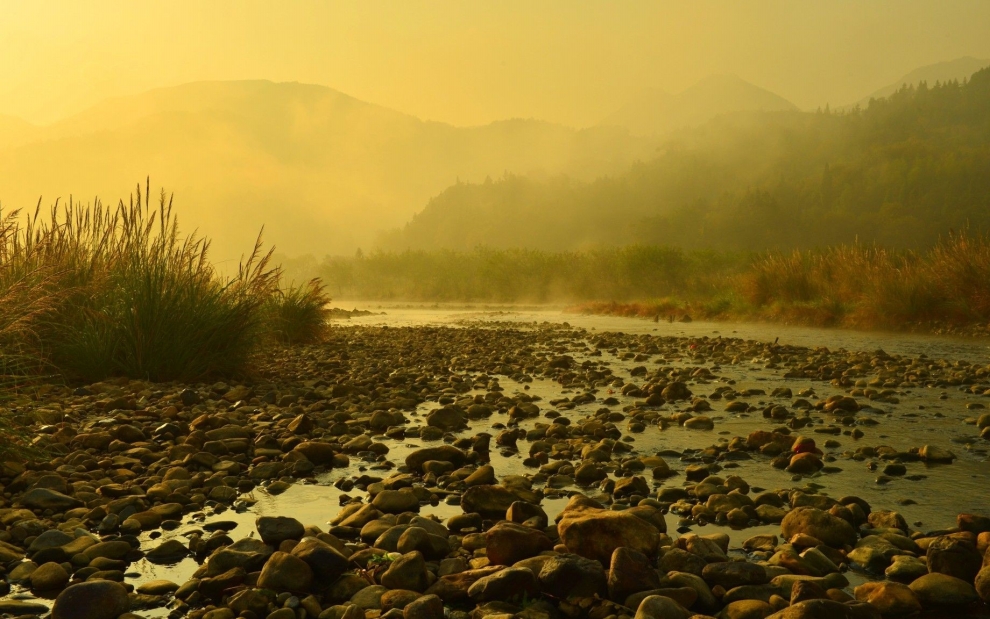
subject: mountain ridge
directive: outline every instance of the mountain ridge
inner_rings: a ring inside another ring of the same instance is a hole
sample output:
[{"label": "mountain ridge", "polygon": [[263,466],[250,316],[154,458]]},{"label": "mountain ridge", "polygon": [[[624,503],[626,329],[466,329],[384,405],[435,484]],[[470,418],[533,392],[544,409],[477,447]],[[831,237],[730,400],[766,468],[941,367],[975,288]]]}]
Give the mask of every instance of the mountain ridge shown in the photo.
[{"label": "mountain ridge", "polygon": [[866,107],[871,99],[886,98],[904,86],[915,86],[924,80],[930,87],[936,83],[954,80],[962,81],[970,77],[979,70],[990,65],[990,59],[980,59],[970,56],[965,56],[952,60],[935,63],[917,68],[905,74],[893,82],[877,90],[853,103],[841,107],[840,109],[850,109],[856,106]]},{"label": "mountain ridge", "polygon": [[665,144],[655,159],[633,165],[624,174],[587,183],[559,177],[546,180],[507,176],[492,183],[455,185],[436,196],[403,227],[381,235],[380,248],[393,251],[446,249],[464,251],[477,247],[555,251],[635,244],[673,246],[691,249],[753,251],[876,242],[888,247],[918,248],[928,246],[955,229],[990,234],[990,122],[990,70],[977,71],[966,83],[950,81],[924,88],[903,88],[865,108],[842,113],[818,112],[723,114],[696,129],[682,132]]},{"label": "mountain ridge", "polygon": [[566,174],[585,179],[616,172],[653,152],[656,144],[610,127],[575,129],[540,120],[512,119],[474,127],[460,127],[415,117],[363,101],[327,87],[301,83],[246,80],[198,82],[110,99],[44,128],[34,128],[32,139],[0,148],[0,199],[6,206],[34,206],[40,194],[52,202],[56,196],[100,195],[113,202],[135,181],[150,175],[153,182],[176,192],[176,205],[184,225],[209,231],[221,258],[232,258],[250,242],[264,224],[271,241],[286,253],[348,253],[369,244],[378,230],[401,224],[444,188],[459,179],[476,182],[508,171],[519,174]]},{"label": "mountain ridge", "polygon": [[665,136],[679,130],[693,128],[721,114],[729,113],[767,111],[797,111],[798,107],[777,94],[746,81],[737,76],[716,74],[706,77],[680,93],[672,94],[660,89],[647,89],[637,94],[621,107],[602,120],[599,124],[624,127],[634,134]]}]

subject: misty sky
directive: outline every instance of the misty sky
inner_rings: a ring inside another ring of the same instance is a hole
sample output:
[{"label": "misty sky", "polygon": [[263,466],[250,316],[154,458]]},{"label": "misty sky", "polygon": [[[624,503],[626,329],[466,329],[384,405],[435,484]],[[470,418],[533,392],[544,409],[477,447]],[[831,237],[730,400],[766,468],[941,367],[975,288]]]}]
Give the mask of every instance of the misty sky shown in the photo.
[{"label": "misty sky", "polygon": [[259,78],[324,84],[362,99],[430,119],[465,125],[512,117],[537,117],[577,126],[594,124],[643,87],[659,87],[676,93],[711,73],[732,73],[777,93],[803,108],[850,103],[919,66],[967,55],[990,59],[990,3],[985,0],[935,0],[704,2],[463,1],[329,2],[303,1],[281,2],[174,0],[151,2],[125,0],[4,0],[0,7],[0,112],[44,124],[80,110],[106,97],[199,80]]}]

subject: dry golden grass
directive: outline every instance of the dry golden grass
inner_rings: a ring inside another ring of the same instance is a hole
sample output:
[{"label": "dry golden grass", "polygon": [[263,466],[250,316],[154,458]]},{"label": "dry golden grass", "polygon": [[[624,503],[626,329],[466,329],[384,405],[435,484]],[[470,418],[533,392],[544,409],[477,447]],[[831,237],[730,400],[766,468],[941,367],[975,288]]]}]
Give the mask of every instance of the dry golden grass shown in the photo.
[{"label": "dry golden grass", "polygon": [[963,326],[990,322],[990,236],[970,233],[952,233],[928,251],[894,251],[879,247],[842,246],[820,250],[784,252],[771,252],[755,257],[742,274],[726,274],[726,289],[716,290],[707,298],[694,298],[688,301],[669,298],[658,301],[625,303],[591,302],[576,306],[573,311],[664,319],[677,312],[704,318],[751,319],[821,326],[844,326],[861,328],[910,329],[934,325]]},{"label": "dry golden grass", "polygon": [[321,309],[328,300],[318,283],[284,293],[280,288],[281,270],[271,264],[271,252],[263,251],[260,237],[234,277],[223,276],[209,261],[209,240],[180,234],[171,199],[162,191],[156,207],[148,204],[148,185],[138,188],[130,200],[109,209],[98,201],[85,205],[73,201],[53,207],[46,218],[38,210],[26,220],[16,211],[0,217],[0,337],[7,355],[25,369],[28,365],[52,367],[68,379],[96,380],[116,375],[155,380],[195,380],[243,372],[263,343],[273,339],[294,343],[318,340],[326,321]]}]

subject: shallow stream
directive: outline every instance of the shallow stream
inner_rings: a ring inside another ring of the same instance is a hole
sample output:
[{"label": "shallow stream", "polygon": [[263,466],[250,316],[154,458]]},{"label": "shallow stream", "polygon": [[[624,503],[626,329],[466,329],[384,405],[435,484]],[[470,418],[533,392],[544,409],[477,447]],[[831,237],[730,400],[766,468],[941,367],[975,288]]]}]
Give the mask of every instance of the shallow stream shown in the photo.
[{"label": "shallow stream", "polygon": [[[870,402],[872,409],[859,413],[877,423],[863,426],[867,435],[858,441],[849,435],[816,435],[820,448],[828,438],[837,440],[841,446],[823,450],[837,458],[829,465],[841,470],[795,481],[789,473],[772,467],[764,455],[729,464],[722,474],[739,474],[754,487],[768,489],[803,487],[810,482],[831,496],[858,495],[877,509],[898,510],[913,528],[930,531],[954,526],[957,513],[968,512],[990,515],[988,445],[971,422],[981,411],[966,408],[989,400],[958,387],[935,389],[919,388],[897,389],[898,404]],[[890,355],[966,361],[975,365],[990,365],[990,341],[930,336],[830,330],[772,325],[655,322],[640,319],[566,314],[556,309],[371,307],[379,314],[335,321],[340,329],[350,325],[401,327],[420,326],[483,326],[487,323],[566,323],[593,333],[606,331],[666,336],[739,338],[811,347],[871,352],[881,349]],[[207,514],[206,520],[232,520],[239,524],[229,533],[233,539],[255,534],[254,521],[259,515],[284,515],[323,527],[337,512],[342,491],[332,485],[335,480],[356,475],[363,463],[355,458],[348,469],[334,469],[310,483],[297,483],[276,497],[260,487],[245,497],[249,506]],[[727,413],[723,403],[713,402],[714,431],[700,431],[674,426],[662,431],[654,425],[633,436],[633,454],[652,455],[668,450],[688,453],[682,458],[664,456],[676,474],[663,483],[678,486],[684,483],[683,468],[691,463],[690,449],[700,450],[720,441],[781,425],[756,413]],[[848,392],[821,380],[783,378],[783,370],[759,358],[712,371],[721,379],[690,386],[696,394],[709,394],[728,382],[737,392],[751,387],[769,394],[777,387],[788,386],[796,394],[809,388],[815,392],[812,400]],[[907,474],[878,484],[879,471],[869,469],[870,460],[856,461],[840,455],[860,445],[888,445],[902,451],[928,444],[952,450],[959,458],[952,464],[929,465],[919,462],[907,464]],[[135,585],[160,578],[183,584],[199,566],[191,557],[168,567],[142,560],[131,565],[127,581]],[[525,384],[500,376],[499,381],[507,396],[519,390],[540,398],[541,413],[549,409],[551,400],[576,395],[557,383],[537,377]],[[501,453],[494,445],[490,456],[497,475],[534,473],[522,465],[528,449],[522,440],[519,453]],[[729,532],[734,548],[747,538],[760,533],[779,534],[779,525],[770,525],[739,530],[713,525],[691,527],[696,533]],[[205,521],[186,516],[180,529],[143,534],[146,550],[171,537],[181,537],[201,527]],[[614,374],[628,381],[632,367],[657,363],[656,359],[638,363],[604,351],[597,361],[607,361]],[[399,441],[378,437],[390,446],[389,459],[400,463],[411,450],[431,444],[417,437]],[[490,432],[498,417],[472,421],[458,437]],[[593,414],[602,405],[600,400],[559,412],[574,420]],[[421,509],[423,514],[435,514],[443,520],[460,511],[459,506],[442,504]],[[425,415],[440,404],[427,400],[410,417],[410,426],[425,424]],[[542,504],[551,519],[566,505],[566,497],[544,499]],[[687,356],[659,360],[668,365],[699,365]],[[770,396],[753,396],[745,400],[758,408],[775,402]],[[668,531],[676,531],[679,517],[667,514]],[[542,416],[519,423],[525,429],[545,420]],[[619,408],[635,401],[615,392]],[[164,608],[140,613],[147,616],[168,614]],[[31,595],[25,590],[15,590],[12,597]],[[865,577],[850,574],[854,585]],[[660,412],[676,410],[668,403]],[[562,494],[579,487],[562,488]]]}]

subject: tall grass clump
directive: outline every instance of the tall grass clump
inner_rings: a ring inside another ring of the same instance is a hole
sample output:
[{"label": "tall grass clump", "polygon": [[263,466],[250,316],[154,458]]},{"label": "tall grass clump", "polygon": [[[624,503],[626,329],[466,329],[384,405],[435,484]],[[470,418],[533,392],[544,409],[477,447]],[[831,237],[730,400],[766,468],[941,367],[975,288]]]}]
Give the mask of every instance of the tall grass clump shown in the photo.
[{"label": "tall grass clump", "polygon": [[990,321],[990,236],[961,233],[953,233],[938,243],[931,252],[926,265],[928,279],[935,281],[942,293],[949,312],[958,320]]},{"label": "tall grass clump", "polygon": [[[233,277],[220,274],[208,259],[209,240],[192,235],[181,236],[170,198],[162,191],[157,208],[148,205],[148,189],[137,188],[136,196],[114,208],[105,208],[98,200],[89,206],[71,201],[60,206],[57,202],[46,218],[38,210],[26,221],[13,212],[2,220],[0,243],[0,332],[5,319],[13,325],[10,339],[18,353],[38,364],[46,364],[70,378],[97,380],[113,375],[155,380],[192,380],[243,372],[260,346],[274,336],[269,309],[279,292],[280,269],[271,265],[271,252],[263,252],[260,237]],[[277,328],[281,331],[289,330],[284,319]],[[300,300],[312,299],[305,294],[293,294]]]},{"label": "tall grass clump", "polygon": [[325,291],[325,287],[319,279],[313,279],[303,285],[291,286],[285,290],[279,290],[269,298],[266,307],[268,330],[275,339],[284,344],[299,344],[316,343],[322,341],[327,334],[329,313],[328,305],[330,300]]},{"label": "tall grass clump", "polygon": [[900,250],[854,245],[781,254],[767,254],[754,260],[750,268],[740,279],[740,290],[758,312],[825,324],[844,324],[849,326],[902,328],[924,324],[963,324],[990,321],[990,236],[963,232],[949,234],[927,251]]}]

